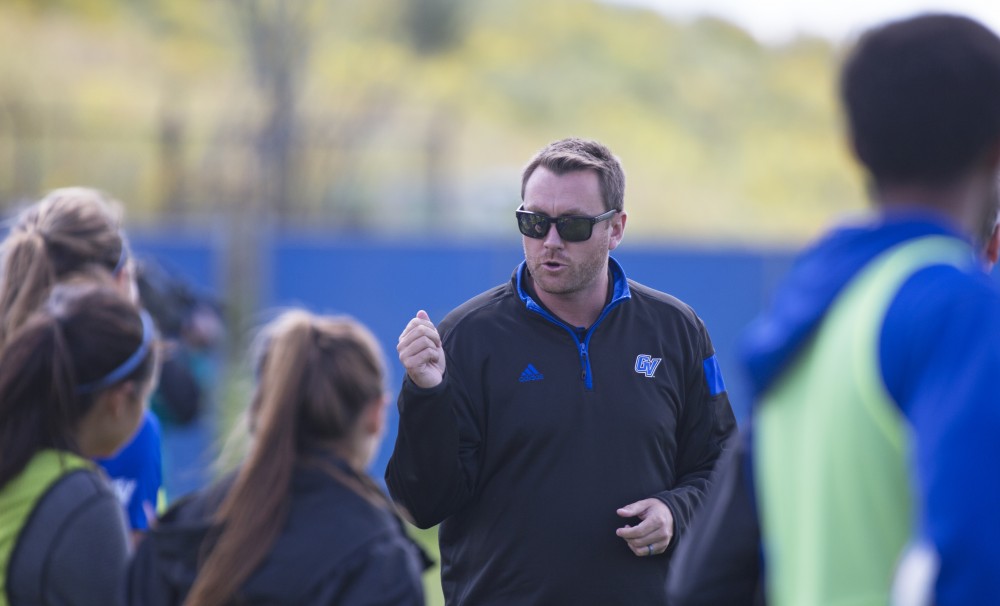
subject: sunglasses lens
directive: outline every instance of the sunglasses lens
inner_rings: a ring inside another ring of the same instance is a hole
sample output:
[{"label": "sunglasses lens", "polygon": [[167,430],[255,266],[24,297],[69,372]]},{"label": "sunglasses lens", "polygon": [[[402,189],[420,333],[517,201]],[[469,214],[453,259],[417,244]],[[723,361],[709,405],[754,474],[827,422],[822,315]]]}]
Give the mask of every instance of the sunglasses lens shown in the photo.
[{"label": "sunglasses lens", "polygon": [[550,224],[550,219],[545,216],[523,211],[519,211],[517,215],[519,230],[524,236],[534,238],[544,238],[548,232]]},{"label": "sunglasses lens", "polygon": [[582,218],[562,218],[557,223],[557,227],[560,237],[564,240],[570,242],[580,242],[589,239],[591,235],[592,224],[588,219]]}]

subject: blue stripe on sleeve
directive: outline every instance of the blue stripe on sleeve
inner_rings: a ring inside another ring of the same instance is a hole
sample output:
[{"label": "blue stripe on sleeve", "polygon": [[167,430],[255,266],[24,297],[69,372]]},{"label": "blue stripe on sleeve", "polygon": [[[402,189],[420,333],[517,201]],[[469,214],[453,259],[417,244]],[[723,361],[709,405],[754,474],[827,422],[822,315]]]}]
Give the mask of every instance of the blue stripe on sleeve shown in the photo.
[{"label": "blue stripe on sleeve", "polygon": [[716,355],[713,355],[703,361],[703,367],[706,380],[711,396],[715,396],[726,391],[725,385],[721,370]]}]

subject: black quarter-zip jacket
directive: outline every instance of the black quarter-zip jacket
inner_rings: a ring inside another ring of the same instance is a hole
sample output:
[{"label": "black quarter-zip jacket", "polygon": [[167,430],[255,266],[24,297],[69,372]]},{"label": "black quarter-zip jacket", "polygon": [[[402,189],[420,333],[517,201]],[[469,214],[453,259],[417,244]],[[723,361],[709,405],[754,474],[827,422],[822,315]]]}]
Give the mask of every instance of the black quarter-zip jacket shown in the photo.
[{"label": "black quarter-zip jacket", "polygon": [[400,426],[385,478],[392,495],[423,528],[440,523],[443,589],[449,605],[510,604],[662,604],[670,554],[637,558],[614,530],[637,521],[619,518],[616,509],[652,496],[667,504],[675,518],[675,536],[682,533],[707,489],[710,472],[735,424],[707,330],[691,308],[675,298],[626,279],[621,267],[611,258],[612,293],[598,320],[585,331],[567,325],[538,304],[524,287],[525,264],[518,267],[510,281],[475,297],[448,314],[439,327],[447,358],[445,380],[435,388],[421,389],[406,379],[399,397]]}]

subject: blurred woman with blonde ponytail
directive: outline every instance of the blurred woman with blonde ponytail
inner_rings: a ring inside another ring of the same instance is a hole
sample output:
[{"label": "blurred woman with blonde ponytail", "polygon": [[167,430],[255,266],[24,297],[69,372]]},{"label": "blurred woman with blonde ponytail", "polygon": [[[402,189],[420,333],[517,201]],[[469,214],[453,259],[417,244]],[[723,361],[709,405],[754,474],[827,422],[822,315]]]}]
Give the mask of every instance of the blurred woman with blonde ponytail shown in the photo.
[{"label": "blurred woman with blonde ponytail", "polygon": [[251,450],[237,471],[208,489],[172,507],[142,543],[130,569],[129,602],[136,605],[218,606],[242,603],[293,604],[381,604],[422,605],[421,575],[427,557],[407,538],[390,502],[364,472],[380,442],[385,419],[384,368],[379,346],[368,330],[354,320],[340,317],[319,317],[299,310],[284,313],[265,328],[259,341],[256,369],[258,384],[247,413],[252,439]]},{"label": "blurred woman with blonde ponytail", "polygon": [[71,275],[99,268],[107,270],[122,290],[131,292],[133,282],[127,246],[121,231],[116,204],[101,192],[88,188],[74,187],[55,190],[17,215],[2,246],[3,263],[0,273],[0,346],[43,302],[54,284]]}]

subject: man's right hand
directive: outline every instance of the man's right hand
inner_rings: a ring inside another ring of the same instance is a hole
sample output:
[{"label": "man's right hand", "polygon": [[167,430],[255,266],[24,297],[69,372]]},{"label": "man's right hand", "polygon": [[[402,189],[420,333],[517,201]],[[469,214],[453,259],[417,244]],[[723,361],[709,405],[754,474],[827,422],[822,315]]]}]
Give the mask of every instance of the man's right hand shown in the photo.
[{"label": "man's right hand", "polygon": [[399,338],[397,348],[399,358],[412,382],[422,388],[429,388],[437,386],[443,379],[446,363],[440,335],[424,310],[420,310],[415,317],[409,322]]}]

